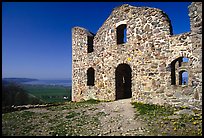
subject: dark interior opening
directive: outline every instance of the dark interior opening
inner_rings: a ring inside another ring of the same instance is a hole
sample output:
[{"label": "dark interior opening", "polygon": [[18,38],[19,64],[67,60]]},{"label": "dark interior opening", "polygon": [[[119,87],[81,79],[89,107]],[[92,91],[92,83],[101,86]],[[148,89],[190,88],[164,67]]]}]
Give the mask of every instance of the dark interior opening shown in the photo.
[{"label": "dark interior opening", "polygon": [[94,72],[95,72],[93,68],[91,66],[87,71],[87,85],[90,86],[94,86],[94,77],[95,79]]},{"label": "dark interior opening", "polygon": [[127,41],[126,37],[127,25],[126,24],[122,24],[118,26],[117,29],[117,44],[122,44],[126,42]]},{"label": "dark interior opening", "polygon": [[175,60],[171,62],[171,85],[176,85],[176,79],[175,68],[175,64],[177,60]]},{"label": "dark interior opening", "polygon": [[130,98],[132,97],[131,84],[132,86],[131,79],[131,69],[129,65],[127,64],[120,64],[116,69],[115,73],[116,92],[116,100],[121,99]]},{"label": "dark interior opening", "polygon": [[93,42],[94,36],[88,36],[88,48],[87,46],[88,53],[94,52],[93,51]]}]

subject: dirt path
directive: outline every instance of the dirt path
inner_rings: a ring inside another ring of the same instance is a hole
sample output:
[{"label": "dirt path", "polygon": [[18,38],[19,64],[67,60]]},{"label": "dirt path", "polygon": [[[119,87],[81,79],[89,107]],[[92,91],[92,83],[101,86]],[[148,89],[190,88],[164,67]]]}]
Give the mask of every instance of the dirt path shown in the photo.
[{"label": "dirt path", "polygon": [[99,104],[98,109],[96,112],[101,112],[105,113],[105,116],[102,116],[99,118],[101,122],[101,127],[100,131],[101,131],[100,135],[106,135],[111,136],[115,135],[115,136],[119,135],[123,135],[128,136],[128,135],[132,136],[139,135],[147,135],[148,131],[146,128],[146,126],[140,119],[135,117],[135,110],[131,104],[131,100],[129,99],[121,99],[123,100],[119,100],[112,102],[107,102]]}]

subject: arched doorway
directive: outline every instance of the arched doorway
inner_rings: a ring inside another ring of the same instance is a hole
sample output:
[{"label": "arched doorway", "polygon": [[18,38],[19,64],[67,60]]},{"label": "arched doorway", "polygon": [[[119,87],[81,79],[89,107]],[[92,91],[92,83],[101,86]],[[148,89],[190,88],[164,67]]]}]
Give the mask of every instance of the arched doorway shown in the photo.
[{"label": "arched doorway", "polygon": [[116,100],[121,99],[130,98],[132,97],[131,86],[132,85],[131,82],[131,69],[129,65],[127,64],[119,64],[117,68],[116,67],[115,76],[116,92]]}]

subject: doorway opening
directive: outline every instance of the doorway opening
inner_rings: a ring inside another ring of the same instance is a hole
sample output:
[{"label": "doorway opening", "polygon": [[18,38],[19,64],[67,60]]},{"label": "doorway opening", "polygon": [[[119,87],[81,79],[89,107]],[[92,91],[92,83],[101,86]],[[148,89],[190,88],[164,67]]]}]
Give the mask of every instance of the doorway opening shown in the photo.
[{"label": "doorway opening", "polygon": [[121,99],[131,98],[132,97],[131,84],[132,86],[131,79],[131,71],[132,73],[130,66],[127,64],[119,64],[117,68],[116,67],[115,76],[116,92],[116,100]]}]

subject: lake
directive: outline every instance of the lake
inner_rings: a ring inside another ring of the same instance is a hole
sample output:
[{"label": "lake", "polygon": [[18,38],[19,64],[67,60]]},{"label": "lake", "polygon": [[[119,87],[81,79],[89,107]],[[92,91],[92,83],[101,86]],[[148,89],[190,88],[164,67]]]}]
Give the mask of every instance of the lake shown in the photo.
[{"label": "lake", "polygon": [[56,85],[67,86],[72,86],[72,80],[38,80],[34,81],[24,82],[22,84],[39,85],[54,85],[52,86]]}]

